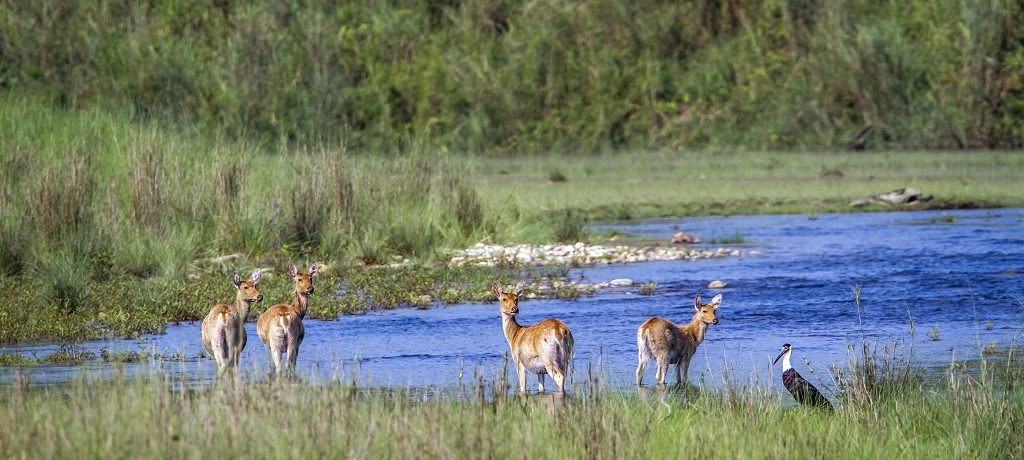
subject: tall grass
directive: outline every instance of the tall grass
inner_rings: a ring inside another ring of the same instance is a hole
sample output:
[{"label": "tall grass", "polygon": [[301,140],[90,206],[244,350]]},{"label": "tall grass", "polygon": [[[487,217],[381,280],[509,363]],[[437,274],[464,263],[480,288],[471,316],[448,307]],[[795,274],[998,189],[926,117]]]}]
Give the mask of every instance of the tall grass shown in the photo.
[{"label": "tall grass", "polygon": [[[254,256],[315,257],[344,262],[373,253],[376,262],[387,262],[394,256],[429,259],[445,248],[462,248],[485,230],[490,236],[499,228],[488,214],[463,167],[428,154],[385,158],[350,157],[342,147],[269,152],[249,143],[211,142],[204,136],[149,124],[135,124],[104,112],[74,113],[42,109],[34,99],[7,96],[0,117],[5,181],[0,199],[6,217],[0,230],[5,242],[0,258],[5,274],[23,273],[28,260],[44,260],[50,255],[70,250],[74,257],[65,257],[90,274],[182,277],[193,260],[242,250]],[[32,132],[44,124],[51,129],[45,134]],[[95,139],[101,139],[83,151]]]},{"label": "tall grass", "polygon": [[356,149],[403,149],[426,145],[462,151],[534,151],[720,145],[760,148],[841,148],[862,126],[873,124],[866,146],[935,147],[1020,147],[1024,139],[1019,120],[1024,110],[1024,44],[1018,1],[786,0],[782,1],[716,0],[619,2],[603,0],[521,2],[505,0],[449,2],[284,2],[181,4],[116,0],[105,2],[2,2],[0,15],[0,88],[40,91],[56,106],[79,108],[100,106],[131,112],[135,118],[181,119],[214,133],[309,145],[341,141]]},{"label": "tall grass", "polygon": [[[68,386],[34,389],[18,384],[0,387],[0,454],[6,457],[137,456],[206,456],[224,454],[287,457],[407,458],[494,457],[627,458],[699,457],[727,458],[1016,458],[1024,453],[1024,442],[1018,430],[1024,420],[1024,399],[1019,391],[1004,392],[1006,386],[993,382],[991,369],[971,376],[952,368],[937,386],[894,387],[881,399],[844,401],[834,413],[798,407],[784,407],[778,394],[762,386],[721,390],[620,390],[604,387],[597,378],[578,383],[569,396],[510,396],[501,372],[493,382],[476,372],[474,378],[446,389],[358,389],[342,378],[325,382],[221,382],[214,386],[196,388],[174,376],[126,380],[123,375],[106,382],[82,381]],[[174,362],[153,362],[154,370]]]},{"label": "tall grass", "polygon": [[[639,152],[583,158],[543,156],[525,158],[456,156],[422,149],[395,156],[350,154],[343,147],[291,148],[208,136],[185,125],[134,121],[114,112],[91,108],[72,111],[51,108],[35,97],[0,94],[0,270],[0,315],[22,323],[1,322],[0,341],[93,338],[99,332],[138,333],[162,329],[159,320],[194,319],[213,294],[201,291],[209,275],[221,276],[248,265],[281,268],[291,262],[321,260],[340,269],[357,265],[381,265],[411,259],[423,264],[443,265],[450,251],[481,241],[547,243],[556,240],[572,243],[590,238],[587,223],[627,215],[634,218],[676,215],[845,210],[850,198],[910,184],[937,196],[930,204],[947,207],[1021,204],[1021,177],[1005,172],[1019,169],[1024,157],[1001,152],[865,154],[826,157],[795,153]],[[197,304],[183,309],[151,301],[128,303],[135,311],[99,318],[105,295],[117,285],[149,290],[146,280],[154,279],[165,297],[190,282],[202,296],[186,297]],[[573,177],[572,188],[542,180],[553,166]],[[823,182],[818,176],[824,161],[828,167],[843,166],[843,180]],[[237,253],[230,265],[213,261]],[[473,297],[442,295],[446,302]],[[360,311],[356,304],[331,310]],[[16,307],[27,304],[44,306],[30,311]]]}]

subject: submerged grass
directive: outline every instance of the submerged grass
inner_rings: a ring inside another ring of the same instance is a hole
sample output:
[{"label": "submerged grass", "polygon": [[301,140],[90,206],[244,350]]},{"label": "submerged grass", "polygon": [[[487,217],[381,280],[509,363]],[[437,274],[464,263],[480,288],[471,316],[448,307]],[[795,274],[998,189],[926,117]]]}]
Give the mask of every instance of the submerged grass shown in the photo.
[{"label": "submerged grass", "polygon": [[834,413],[781,404],[787,396],[765,387],[729,388],[720,391],[661,389],[620,390],[604,387],[597,378],[577,383],[567,398],[556,395],[510,396],[506,381],[488,381],[479,374],[469,383],[446,389],[361,389],[339,380],[323,383],[222,381],[214,386],[194,388],[187,381],[155,376],[130,381],[119,375],[109,382],[82,381],[61,387],[29,388],[26,382],[0,388],[0,455],[6,457],[41,456],[50,458],[143,456],[148,457],[210,456],[219,453],[275,457],[416,458],[499,458],[520,456],[544,458],[644,458],[687,457],[748,458],[1017,458],[1024,454],[1024,395],[1017,387],[992,378],[996,365],[971,375],[953,367],[939,384],[904,381],[869,399],[845,398]]}]

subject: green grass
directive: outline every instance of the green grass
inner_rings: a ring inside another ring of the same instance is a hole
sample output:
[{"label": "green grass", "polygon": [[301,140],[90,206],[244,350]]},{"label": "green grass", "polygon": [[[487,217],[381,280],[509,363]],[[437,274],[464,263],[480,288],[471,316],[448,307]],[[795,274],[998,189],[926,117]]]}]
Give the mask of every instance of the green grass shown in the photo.
[{"label": "green grass", "polygon": [[675,457],[736,458],[1016,458],[1024,454],[1024,443],[1018,429],[1024,421],[1024,397],[1014,381],[996,380],[1000,366],[994,360],[977,373],[967,374],[959,367],[952,368],[933,386],[909,380],[872,390],[871,397],[844,397],[835,413],[786,406],[790,396],[778,393],[779,388],[751,387],[711,391],[668,389],[618,390],[605,387],[593,379],[577,383],[568,398],[507,395],[507,382],[490,382],[478,375],[470,382],[441,391],[411,388],[388,390],[360,389],[341,381],[323,383],[223,381],[216,386],[195,388],[174,378],[156,376],[128,381],[117,373],[113,381],[97,382],[86,380],[64,386],[33,389],[17,384],[0,388],[0,455],[6,458],[35,457],[211,457],[227,451],[239,456],[273,457],[420,458],[509,458],[658,458]]},{"label": "green grass", "polygon": [[347,2],[313,1],[138,4],[127,0],[100,2],[3,2],[0,9],[0,90],[39,91],[55,106],[77,108],[101,107],[127,113],[135,120],[184,121],[205,132],[237,139],[256,138],[272,144],[344,143],[359,149],[404,149],[427,146],[459,152],[613,151],[628,148],[667,148],[739,145],[756,149],[840,149],[865,125],[875,126],[863,140],[867,148],[1019,148],[1024,142],[1020,120],[1024,112],[1024,30],[1018,1],[902,0],[787,1],[780,2],[697,0],[690,2],[583,0],[569,2],[489,0],[466,2]]},{"label": "green grass", "polygon": [[[37,341],[74,342],[113,336],[133,339],[140,334],[162,332],[169,322],[202,320],[215,303],[231,303],[235,293],[227,273],[192,279],[183,279],[120,277],[87,283],[78,308],[69,312],[61,302],[49,301],[44,282],[33,278],[0,278],[0,344]],[[317,280],[318,292],[310,301],[309,318],[335,320],[339,315],[364,313],[368,311],[441,304],[492,300],[490,285],[495,280],[510,284],[523,279],[534,282],[563,279],[566,275],[563,268],[531,270],[518,269],[422,267],[411,266],[398,268],[328,268]],[[258,287],[266,300],[253,305],[250,315],[251,322],[269,306],[278,303],[290,303],[293,297],[291,280],[282,275],[283,268],[275,272],[265,272]],[[16,307],[35,303],[33,310]]]},{"label": "green grass", "polygon": [[[1013,152],[782,153],[721,150],[622,152],[614,155],[497,157],[422,151],[400,156],[352,154],[341,148],[278,148],[211,137],[179,125],[141,122],[100,109],[56,110],[32,97],[2,93],[0,103],[0,255],[0,343],[40,340],[75,341],[109,335],[128,336],[161,331],[167,322],[200,319],[212,303],[231,301],[224,279],[234,271],[246,272],[259,265],[281,271],[290,263],[324,262],[337,269],[324,283],[347,281],[363,289],[313,303],[313,316],[326,318],[378,308],[424,305],[424,296],[447,303],[485,298],[489,278],[520,274],[517,270],[480,273],[442,268],[453,251],[481,242],[597,242],[607,236],[589,232],[590,222],[652,217],[757,213],[850,211],[850,199],[908,185],[935,196],[927,207],[1020,206],[1024,201],[1024,177],[1012,172],[1024,169],[1024,154]],[[394,271],[361,268],[410,259],[413,267]],[[268,286],[277,301],[287,300],[287,282]],[[842,169],[843,178],[820,178],[822,169]],[[551,183],[548,172],[558,170],[572,181]]]},{"label": "green grass", "polygon": [[[630,219],[668,216],[791,213],[854,212],[849,204],[852,199],[904,187],[914,187],[935,198],[923,208],[944,208],[1017,206],[1024,202],[1024,178],[1013,172],[1024,167],[1024,153],[980,151],[972,152],[899,151],[868,153],[757,152],[725,149],[710,151],[621,152],[614,154],[579,157],[550,155],[525,158],[511,157],[479,159],[473,163],[475,183],[485,203],[500,203],[530,212],[561,212],[566,209],[583,210],[591,220],[621,220],[625,208]],[[548,183],[542,179],[554,164],[576,179],[569,184]],[[820,178],[822,164],[843,169],[844,177],[840,179]],[[868,211],[916,208],[873,206]]]}]

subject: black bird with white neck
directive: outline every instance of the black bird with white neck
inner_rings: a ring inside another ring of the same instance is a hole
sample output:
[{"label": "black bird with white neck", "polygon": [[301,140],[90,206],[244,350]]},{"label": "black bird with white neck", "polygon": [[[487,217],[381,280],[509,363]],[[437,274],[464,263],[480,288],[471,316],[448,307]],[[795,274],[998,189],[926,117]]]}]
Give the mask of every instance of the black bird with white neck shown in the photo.
[{"label": "black bird with white neck", "polygon": [[810,382],[805,379],[792,367],[790,359],[792,352],[792,346],[788,343],[783,345],[781,352],[773,361],[773,365],[781,359],[783,361],[782,368],[782,378],[784,387],[788,390],[799,403],[810,406],[823,408],[829,410],[834,408],[827,398],[822,395]]}]

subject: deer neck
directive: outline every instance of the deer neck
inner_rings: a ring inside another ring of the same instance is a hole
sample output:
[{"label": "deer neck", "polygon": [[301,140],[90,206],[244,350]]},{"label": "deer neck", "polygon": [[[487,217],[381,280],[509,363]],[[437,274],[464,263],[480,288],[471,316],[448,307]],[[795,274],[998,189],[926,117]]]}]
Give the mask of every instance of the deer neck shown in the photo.
[{"label": "deer neck", "polygon": [[299,317],[304,319],[308,309],[308,293],[302,293],[296,290],[295,295],[295,299],[291,305],[291,309],[299,315]]},{"label": "deer neck", "polygon": [[515,316],[509,315],[502,313],[502,324],[505,336],[511,348],[516,334],[523,328],[516,320]]},{"label": "deer neck", "polygon": [[239,290],[236,295],[235,305],[234,306],[239,316],[242,320],[244,322],[247,318],[250,311],[252,302],[243,298],[241,290]]},{"label": "deer neck", "polygon": [[690,322],[684,327],[691,332],[696,340],[696,344],[700,344],[703,340],[705,336],[708,324],[701,320],[701,316],[698,311],[693,317]]}]

